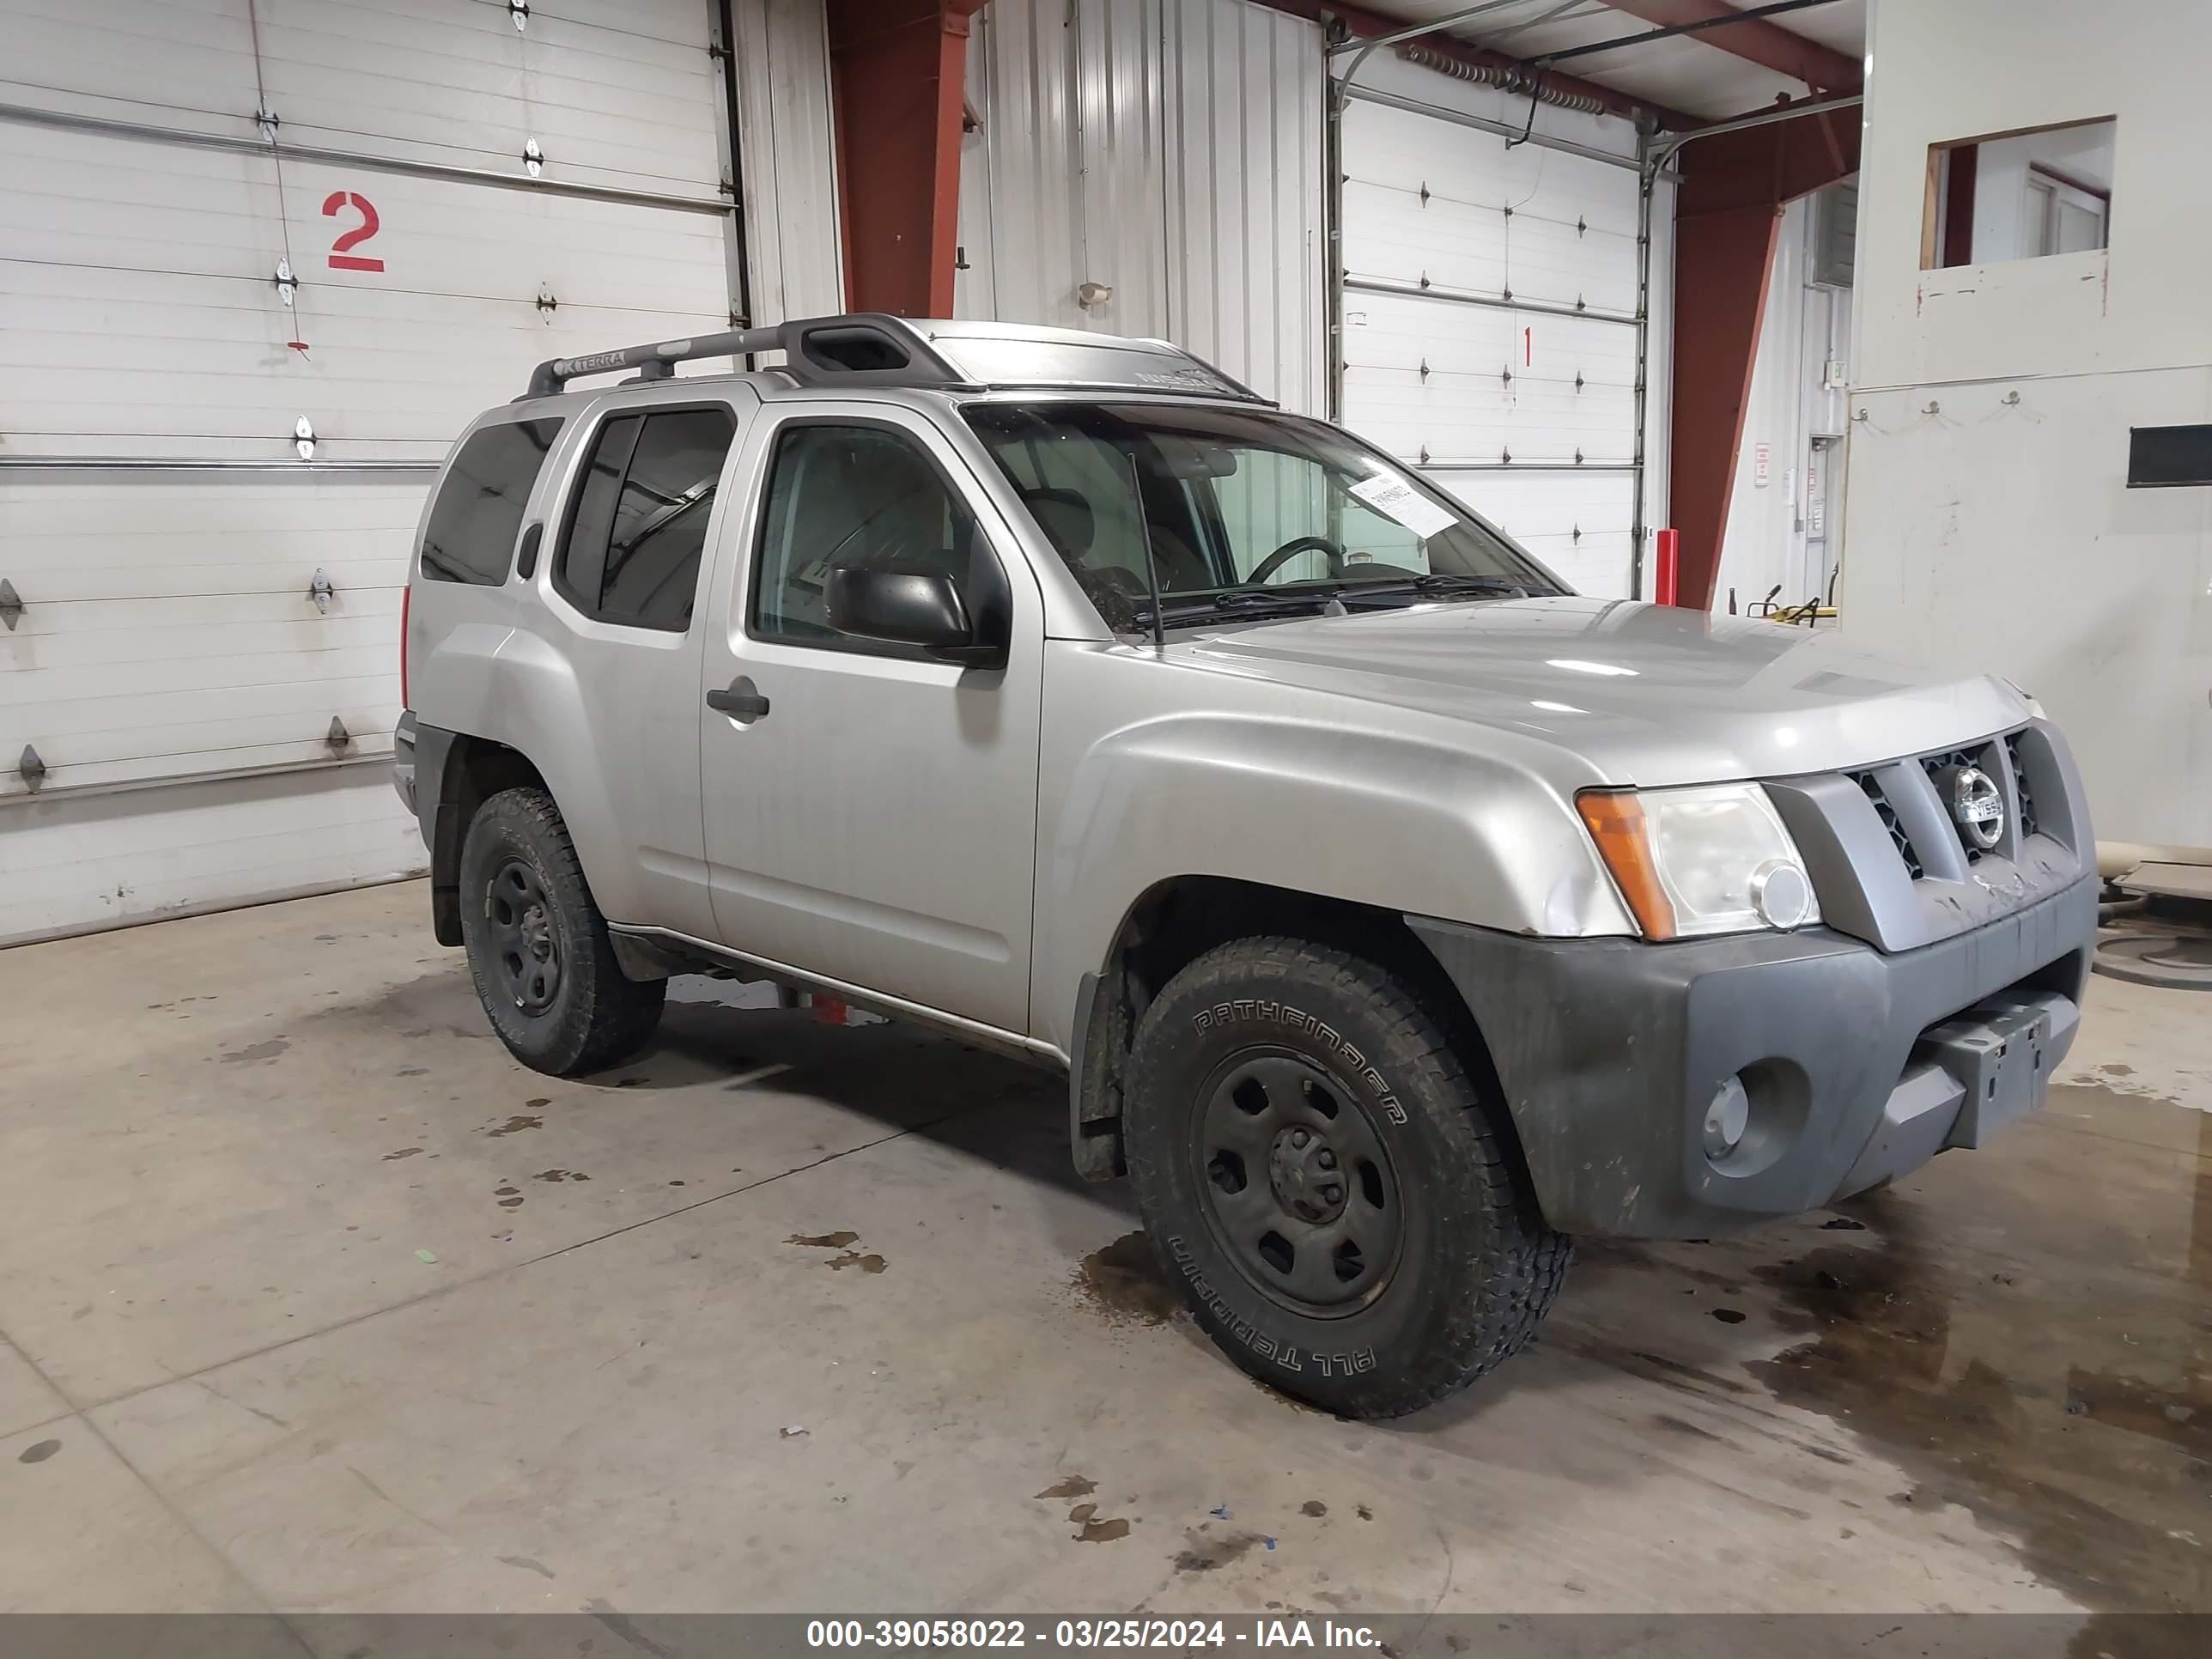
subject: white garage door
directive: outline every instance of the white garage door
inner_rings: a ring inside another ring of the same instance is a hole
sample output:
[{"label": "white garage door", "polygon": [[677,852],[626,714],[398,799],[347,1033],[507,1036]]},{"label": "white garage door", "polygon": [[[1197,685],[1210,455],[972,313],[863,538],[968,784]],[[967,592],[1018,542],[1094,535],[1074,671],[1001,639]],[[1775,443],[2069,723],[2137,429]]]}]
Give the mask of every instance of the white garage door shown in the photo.
[{"label": "white garage door", "polygon": [[1435,112],[1354,94],[1342,118],[1341,414],[1346,423],[1476,506],[1585,592],[1625,596],[1632,580],[1637,483],[1638,178],[1633,169],[1536,142],[1511,147],[1499,133]]},{"label": "white garage door", "polygon": [[[725,155],[724,80],[708,0],[0,0],[0,573],[19,605],[0,607],[0,941],[395,873],[422,862],[420,842],[382,775],[397,712],[397,619],[412,530],[432,469],[467,418],[522,390],[531,364],[550,356],[729,325],[735,240]],[[272,789],[270,776],[313,771],[314,782]]]}]

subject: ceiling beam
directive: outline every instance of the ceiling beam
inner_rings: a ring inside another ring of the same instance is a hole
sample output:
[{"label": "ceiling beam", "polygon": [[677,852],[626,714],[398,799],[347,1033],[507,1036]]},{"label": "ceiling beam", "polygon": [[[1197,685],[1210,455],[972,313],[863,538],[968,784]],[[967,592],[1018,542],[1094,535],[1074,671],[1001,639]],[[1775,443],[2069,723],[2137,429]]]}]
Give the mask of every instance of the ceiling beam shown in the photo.
[{"label": "ceiling beam", "polygon": [[[1863,88],[1861,64],[1849,55],[1821,45],[1765,18],[1747,18],[1689,37],[1824,92],[1855,92]],[[1723,0],[1604,0],[1611,8],[1658,27],[1673,27],[1729,18],[1739,9]]]}]

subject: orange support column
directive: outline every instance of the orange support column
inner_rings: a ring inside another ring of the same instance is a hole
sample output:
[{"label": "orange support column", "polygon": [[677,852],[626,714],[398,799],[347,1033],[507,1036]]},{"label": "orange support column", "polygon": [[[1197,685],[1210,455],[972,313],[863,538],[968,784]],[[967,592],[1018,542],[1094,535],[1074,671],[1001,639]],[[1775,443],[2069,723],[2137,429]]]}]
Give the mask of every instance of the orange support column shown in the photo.
[{"label": "orange support column", "polygon": [[838,150],[841,229],[849,308],[914,317],[949,317],[952,310],[966,50],[972,17],[985,0],[825,0]]}]

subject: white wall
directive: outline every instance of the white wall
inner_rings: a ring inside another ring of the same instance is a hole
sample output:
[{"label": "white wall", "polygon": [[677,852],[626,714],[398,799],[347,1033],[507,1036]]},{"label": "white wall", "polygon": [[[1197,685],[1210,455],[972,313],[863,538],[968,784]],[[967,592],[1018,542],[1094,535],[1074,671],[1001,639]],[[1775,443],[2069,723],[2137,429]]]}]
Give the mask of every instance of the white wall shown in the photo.
[{"label": "white wall", "polygon": [[[1844,399],[1821,385],[1831,354],[1849,363],[1850,291],[1816,286],[1810,281],[1817,216],[1815,198],[1808,197],[1787,205],[1780,230],[1746,411],[1742,445],[1728,514],[1713,609],[1726,611],[1731,588],[1743,611],[1780,585],[1778,604],[1800,603],[1826,590],[1829,574],[1842,549],[1841,445],[1819,442],[1843,436]],[[1767,449],[1765,480],[1761,483],[1756,460],[1761,444]]]},{"label": "white wall", "polygon": [[[2098,7],[2021,6],[2009,0],[1874,0],[1861,204],[1843,628],[1863,643],[1932,665],[2006,672],[2036,695],[2070,735],[2105,838],[2212,846],[2212,491],[2124,488],[2129,426],[2212,421],[2211,172],[2203,167],[2204,63],[2212,62],[2212,9],[2197,0],[2112,0]],[[1944,270],[1919,269],[1929,146],[1983,133],[2116,115],[2109,249]]]}]

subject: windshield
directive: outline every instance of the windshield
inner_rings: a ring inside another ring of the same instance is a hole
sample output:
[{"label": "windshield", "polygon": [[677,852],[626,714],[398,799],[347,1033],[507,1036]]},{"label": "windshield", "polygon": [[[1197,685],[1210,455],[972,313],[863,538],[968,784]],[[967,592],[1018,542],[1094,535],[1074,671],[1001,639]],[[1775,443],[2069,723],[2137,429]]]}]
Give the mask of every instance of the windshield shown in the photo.
[{"label": "windshield", "polygon": [[1436,599],[1561,593],[1567,590],[1499,534],[1463,513],[1414,475],[1324,423],[1275,413],[1159,404],[971,402],[962,411],[1110,627],[1127,629],[1151,621],[1147,551],[1157,568],[1164,623],[1343,604],[1348,608]]}]

